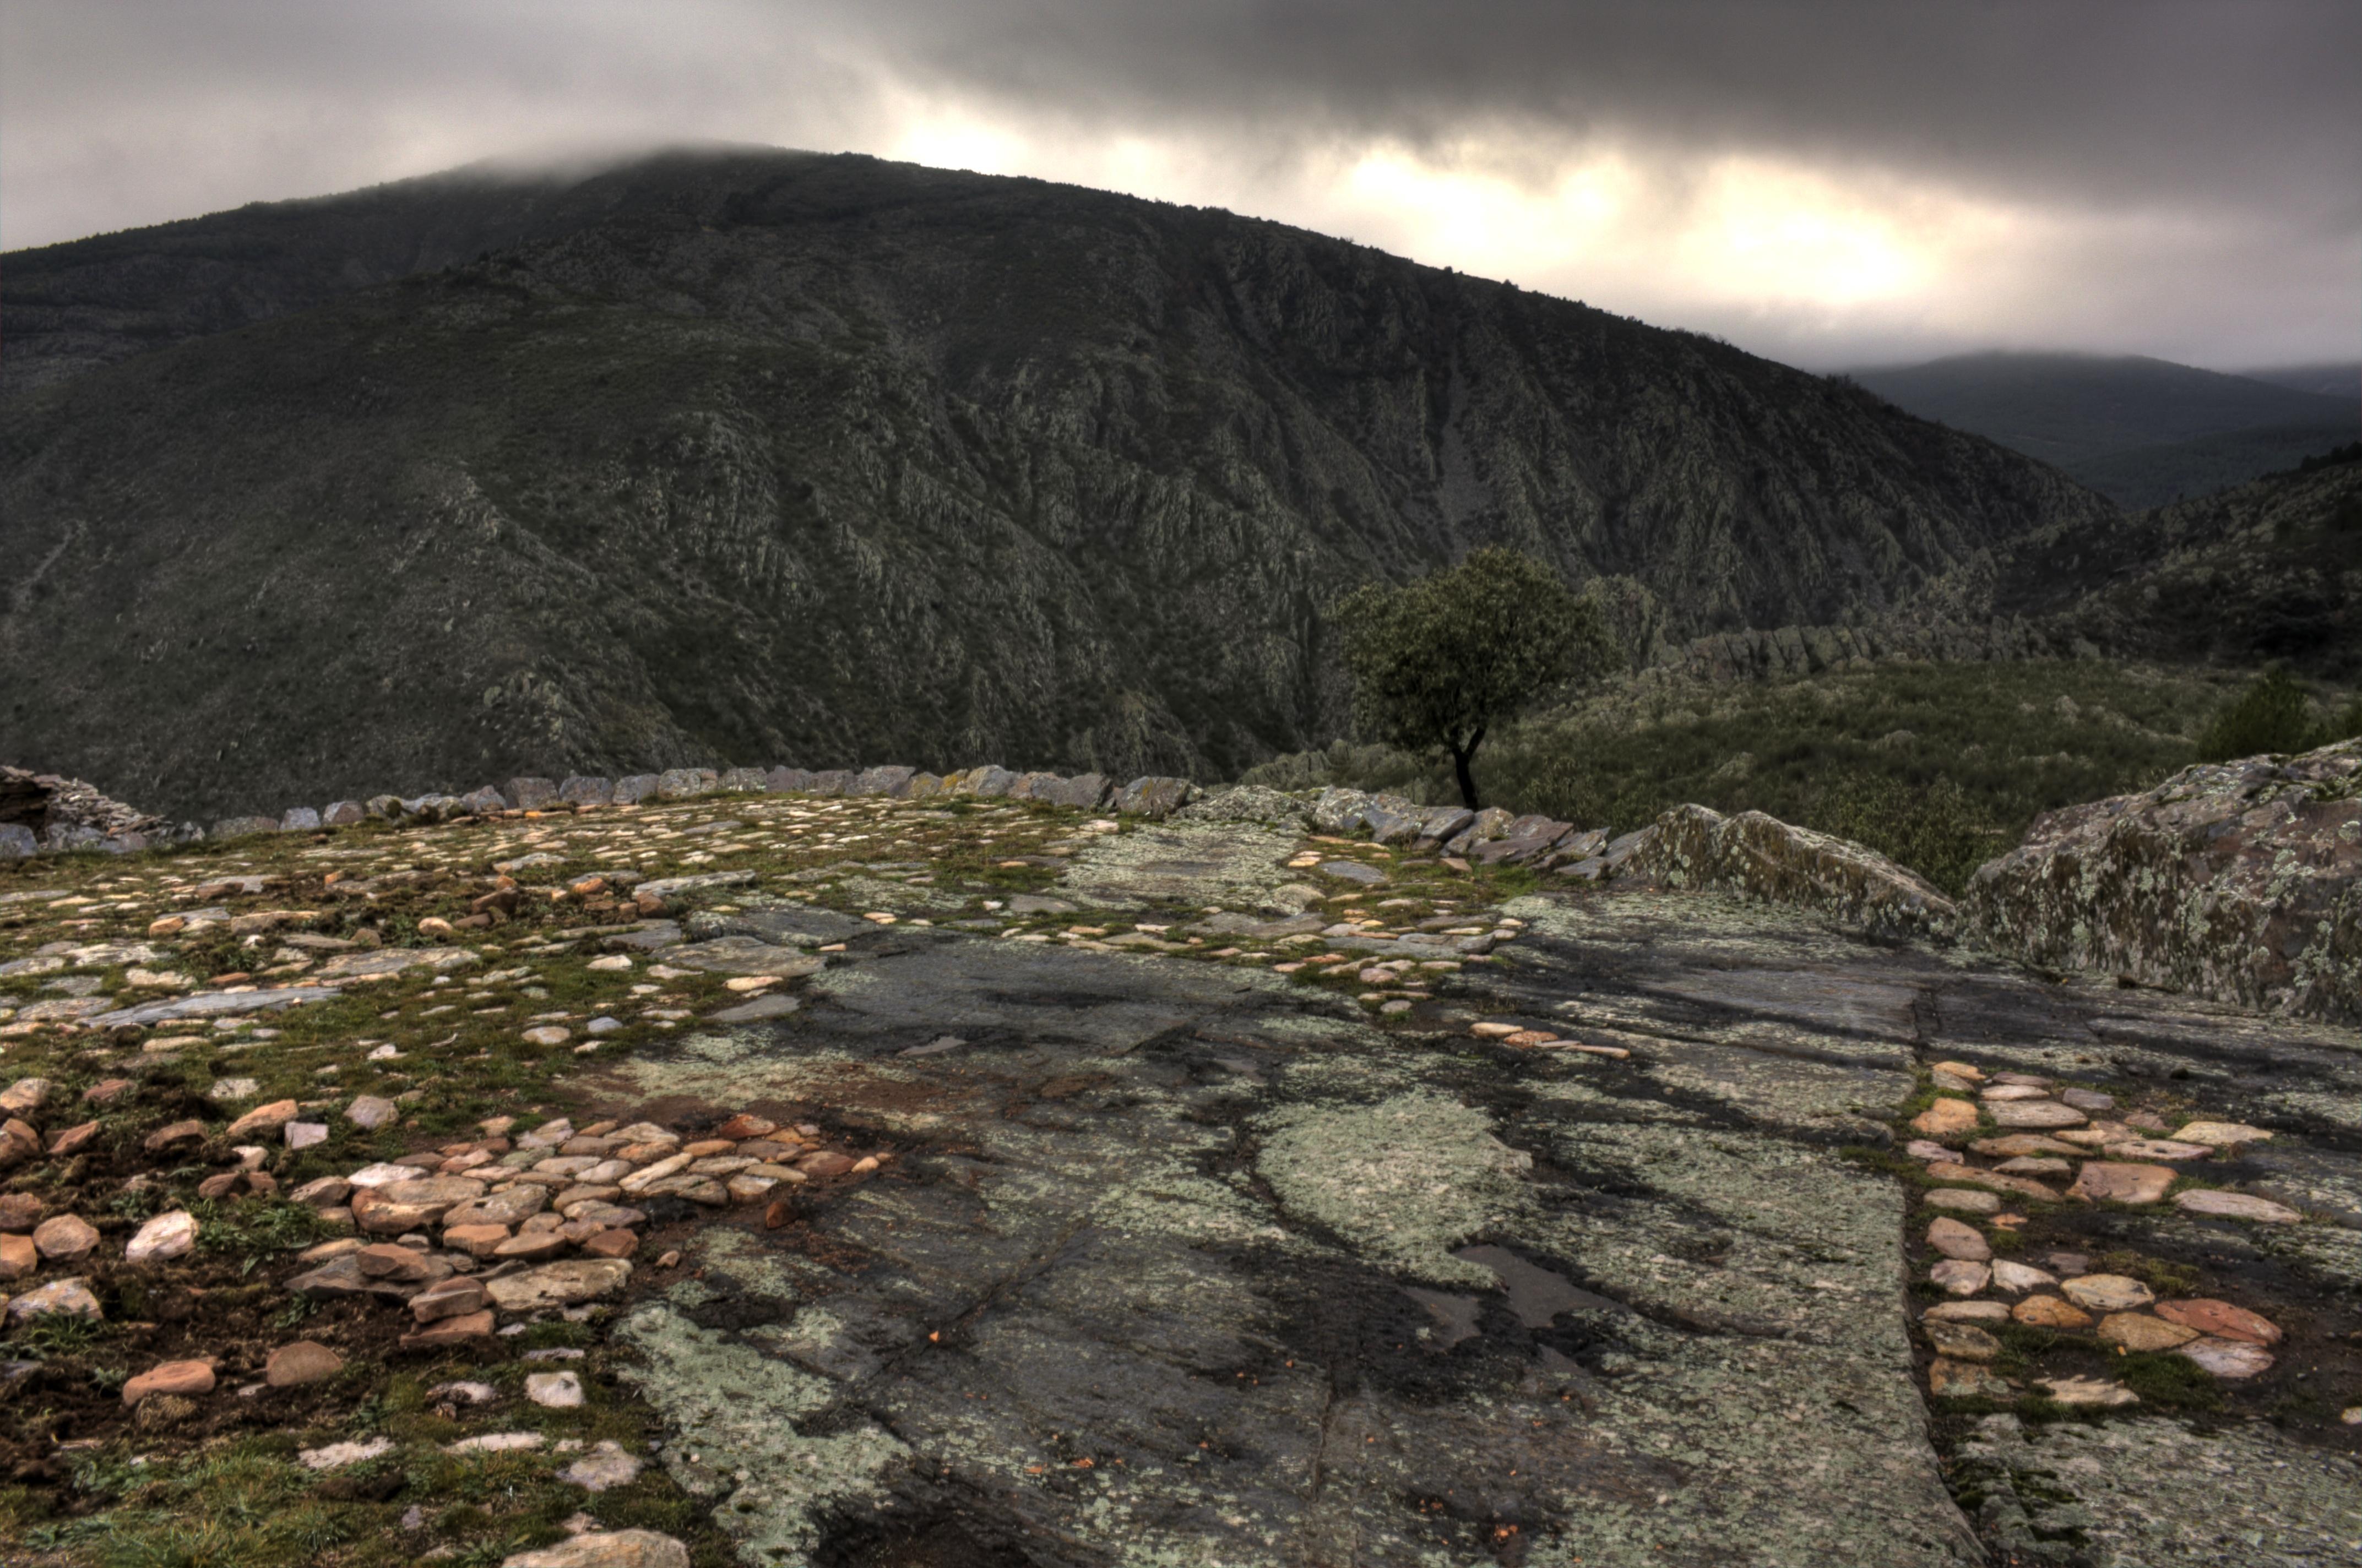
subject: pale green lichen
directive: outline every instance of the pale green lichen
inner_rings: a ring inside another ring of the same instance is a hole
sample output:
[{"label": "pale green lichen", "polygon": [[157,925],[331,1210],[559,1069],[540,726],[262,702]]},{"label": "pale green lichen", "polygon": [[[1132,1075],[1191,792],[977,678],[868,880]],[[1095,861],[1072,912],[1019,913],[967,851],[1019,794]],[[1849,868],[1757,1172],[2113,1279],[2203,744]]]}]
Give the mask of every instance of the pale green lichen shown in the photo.
[{"label": "pale green lichen", "polygon": [[777,1255],[759,1247],[745,1231],[718,1225],[700,1233],[693,1245],[708,1269],[756,1294],[791,1301],[801,1293],[797,1283]]},{"label": "pale green lichen", "polygon": [[891,1434],[866,1421],[825,1436],[805,1435],[797,1427],[829,1408],[835,1386],[712,1330],[703,1330],[668,1308],[649,1305],[624,1321],[618,1334],[643,1360],[623,1369],[679,1435],[662,1452],[667,1469],[687,1491],[717,1501],[712,1517],[735,1541],[742,1561],[784,1568],[805,1564],[820,1541],[822,1516],[851,1505],[883,1503],[887,1475],[909,1458],[909,1449]]},{"label": "pale green lichen", "polygon": [[1352,1243],[1373,1259],[1425,1280],[1489,1288],[1495,1281],[1490,1271],[1451,1256],[1451,1247],[1504,1223],[1527,1207],[1524,1181],[1532,1157],[1498,1141],[1484,1113],[1440,1094],[1422,1091],[1396,1095],[1372,1106],[1303,1106],[1280,1113],[1266,1123],[1256,1168],[1286,1206]]}]

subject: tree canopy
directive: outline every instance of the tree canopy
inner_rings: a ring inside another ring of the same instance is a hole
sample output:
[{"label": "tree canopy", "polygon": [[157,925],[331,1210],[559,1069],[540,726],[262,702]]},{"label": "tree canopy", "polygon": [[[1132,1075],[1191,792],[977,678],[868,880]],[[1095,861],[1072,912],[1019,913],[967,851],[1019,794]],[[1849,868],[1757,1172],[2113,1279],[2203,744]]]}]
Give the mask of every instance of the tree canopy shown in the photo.
[{"label": "tree canopy", "polygon": [[1354,717],[1366,734],[1407,750],[1448,752],[1467,808],[1479,806],[1470,763],[1489,730],[1562,683],[1595,677],[1616,662],[1619,652],[1596,604],[1574,595],[1547,565],[1509,548],[1473,551],[1459,565],[1396,587],[1368,583],[1346,597],[1332,612],[1354,688]]}]

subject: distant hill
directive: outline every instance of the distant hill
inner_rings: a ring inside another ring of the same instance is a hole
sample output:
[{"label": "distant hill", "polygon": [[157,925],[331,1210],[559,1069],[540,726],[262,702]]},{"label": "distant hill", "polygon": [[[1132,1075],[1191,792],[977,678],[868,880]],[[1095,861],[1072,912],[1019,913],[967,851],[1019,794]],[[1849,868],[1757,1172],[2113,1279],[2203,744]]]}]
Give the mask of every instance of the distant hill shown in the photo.
[{"label": "distant hill", "polygon": [[[2043,354],[1982,354],[1854,373],[1859,383],[1913,413],[1980,434],[2057,466],[2130,509],[2142,509],[2235,485],[2355,438],[2362,430],[2362,379],[2349,380],[2342,396],[2147,358]],[[2325,370],[2297,372],[2332,388],[2335,378]]]},{"label": "distant hill", "polygon": [[2336,398],[2349,402],[2362,397],[2362,361],[2345,361],[2249,370],[2239,373],[2246,378],[2292,389]]},{"label": "distant hill", "polygon": [[2251,668],[2279,659],[2311,675],[2349,685],[2362,678],[2362,441],[2297,471],[2279,473],[2224,491],[2146,512],[2100,532],[2057,525],[2035,531],[1933,584],[1911,610],[1926,622],[2031,622],[2062,649],[2081,641],[2114,657],[2158,663]]},{"label": "distant hill", "polygon": [[0,757],[66,770],[170,813],[215,815],[389,784],[458,787],[513,773],[732,762],[977,763],[1220,775],[1339,733],[1346,713],[1324,608],[1359,580],[1405,577],[1490,543],[1535,551],[1576,583],[1611,575],[1644,585],[1665,608],[1666,634],[1842,620],[1892,605],[1930,578],[2044,526],[2104,532],[2118,516],[2103,499],[2014,453],[1727,345],[1229,213],[866,159],[726,148],[649,158],[568,181],[444,177],[9,255],[0,271],[11,363],[30,370],[0,430]]}]

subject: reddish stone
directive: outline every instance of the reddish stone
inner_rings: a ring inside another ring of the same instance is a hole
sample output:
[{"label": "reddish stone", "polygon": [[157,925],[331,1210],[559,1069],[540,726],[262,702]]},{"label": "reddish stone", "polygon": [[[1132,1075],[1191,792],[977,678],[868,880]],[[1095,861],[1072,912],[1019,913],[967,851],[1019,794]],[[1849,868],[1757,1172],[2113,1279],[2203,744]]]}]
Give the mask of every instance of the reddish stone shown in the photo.
[{"label": "reddish stone", "polygon": [[2267,1346],[2278,1343],[2284,1335],[2278,1325],[2258,1314],[2216,1299],[2192,1299],[2160,1302],[2155,1307],[2156,1315],[2209,1336],[2242,1341]]},{"label": "reddish stone", "polygon": [[765,1136],[777,1131],[778,1124],[765,1118],[749,1113],[740,1113],[714,1129],[713,1137],[736,1142],[750,1138]]},{"label": "reddish stone", "polygon": [[85,1147],[95,1138],[101,1124],[94,1120],[62,1131],[57,1135],[50,1146],[49,1152],[51,1157],[58,1157],[72,1156]]},{"label": "reddish stone", "polygon": [[219,1200],[231,1194],[239,1186],[242,1172],[231,1171],[208,1177],[198,1184],[197,1193],[200,1198],[210,1200]]},{"label": "reddish stone", "polygon": [[581,1244],[583,1251],[596,1256],[620,1258],[630,1257],[639,1245],[639,1237],[632,1231],[625,1229],[608,1229],[590,1237]]},{"label": "reddish stone", "polygon": [[490,1309],[440,1320],[416,1332],[403,1335],[399,1345],[404,1350],[445,1348],[491,1337],[494,1331],[494,1314]]},{"label": "reddish stone", "polygon": [[796,1168],[813,1179],[826,1179],[844,1174],[853,1168],[855,1161],[848,1157],[835,1151],[820,1151],[802,1157],[796,1162]]},{"label": "reddish stone", "polygon": [[143,1374],[131,1377],[123,1386],[122,1398],[126,1407],[136,1406],[148,1396],[160,1394],[192,1397],[212,1392],[217,1383],[212,1364],[200,1360],[182,1360],[163,1363]]},{"label": "reddish stone", "polygon": [[112,1103],[135,1087],[134,1081],[127,1079],[108,1079],[96,1083],[83,1092],[81,1098],[84,1103],[102,1106]]},{"label": "reddish stone", "polygon": [[149,1135],[142,1146],[149,1153],[156,1153],[185,1144],[200,1142],[205,1137],[205,1126],[202,1121],[191,1119],[170,1124]]},{"label": "reddish stone", "polygon": [[326,1379],[342,1369],[343,1360],[330,1348],[311,1341],[299,1341],[272,1350],[265,1365],[265,1381],[270,1387],[284,1387],[303,1385]]},{"label": "reddish stone", "polygon": [[28,1233],[39,1223],[45,1213],[45,1205],[39,1197],[28,1193],[10,1193],[0,1196],[0,1233]]},{"label": "reddish stone", "polygon": [[412,1298],[409,1306],[416,1321],[423,1324],[476,1312],[488,1306],[489,1297],[484,1284],[471,1277],[461,1276],[441,1281]]},{"label": "reddish stone", "polygon": [[488,1258],[500,1245],[510,1238],[510,1231],[508,1225],[494,1223],[477,1223],[447,1227],[443,1234],[443,1241],[446,1247],[464,1252],[477,1258]]},{"label": "reddish stone", "polygon": [[362,1274],[372,1277],[392,1279],[398,1283],[424,1282],[435,1272],[434,1266],[425,1254],[393,1244],[377,1244],[359,1248],[353,1255]]},{"label": "reddish stone", "polygon": [[39,1252],[28,1235],[12,1234],[0,1234],[0,1282],[11,1281],[28,1277],[38,1269],[39,1263]]},{"label": "reddish stone", "polygon": [[39,1155],[43,1146],[39,1132],[30,1124],[17,1118],[11,1117],[0,1123],[0,1168],[14,1165]]},{"label": "reddish stone", "polygon": [[522,1258],[538,1260],[557,1255],[565,1252],[570,1245],[563,1235],[555,1230],[546,1230],[514,1236],[495,1245],[492,1255],[502,1258]]}]

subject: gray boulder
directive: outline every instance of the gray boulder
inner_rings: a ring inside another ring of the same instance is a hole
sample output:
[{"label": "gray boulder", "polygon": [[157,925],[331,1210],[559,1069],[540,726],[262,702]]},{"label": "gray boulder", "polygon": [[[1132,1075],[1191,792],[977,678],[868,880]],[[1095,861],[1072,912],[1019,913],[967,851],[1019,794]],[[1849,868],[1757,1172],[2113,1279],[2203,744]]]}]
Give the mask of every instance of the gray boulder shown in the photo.
[{"label": "gray boulder", "polygon": [[1064,782],[1060,775],[1046,772],[1035,771],[1022,773],[1008,791],[1009,798],[1025,801],[1039,801],[1046,798],[1042,792]]},{"label": "gray boulder", "polygon": [[306,806],[298,806],[290,809],[283,814],[279,825],[281,831],[296,831],[315,830],[322,826],[321,815],[316,809]]},{"label": "gray boulder", "polygon": [[1429,809],[1422,822],[1418,834],[1413,841],[1413,849],[1422,851],[1431,850],[1470,828],[1474,820],[1474,813],[1458,806]]},{"label": "gray boulder", "polygon": [[737,767],[723,771],[719,779],[719,787],[723,791],[747,793],[765,793],[767,787],[763,771],[756,768]]},{"label": "gray boulder", "polygon": [[1330,787],[1321,791],[1312,806],[1313,825],[1319,832],[1340,837],[1348,835],[1362,826],[1364,812],[1374,797],[1364,792],[1344,787]]},{"label": "gray boulder", "polygon": [[766,789],[771,793],[801,793],[811,790],[813,776],[809,771],[799,768],[781,766],[766,771],[764,777]]},{"label": "gray boulder", "polygon": [[338,828],[356,825],[367,819],[368,812],[363,804],[358,801],[345,800],[331,804],[321,815],[322,826]]},{"label": "gray boulder", "polygon": [[19,824],[0,824],[0,859],[19,859],[33,856],[39,848],[39,840],[30,829]]},{"label": "gray boulder", "polygon": [[656,795],[659,776],[653,774],[625,776],[615,783],[613,792],[613,804],[624,805],[636,804]]},{"label": "gray boulder", "polygon": [[1016,773],[996,764],[988,764],[972,769],[960,775],[953,793],[980,797],[998,798],[1008,795],[1020,777]]},{"label": "gray boulder", "polygon": [[2349,740],[2302,754],[2262,756],[2188,768],[2149,791],[2050,812],[2036,818],[2018,848],[1978,869],[1963,900],[1966,923],[1973,936],[1994,948],[2052,969],[2102,970],[2232,1003],[2344,1023],[2362,1022],[2362,740]]},{"label": "gray boulder", "polygon": [[615,784],[602,776],[569,775],[559,787],[559,798],[564,802],[576,805],[603,805],[611,803],[615,797]]},{"label": "gray boulder", "polygon": [[1362,810],[1362,821],[1378,842],[1387,844],[1409,843],[1420,837],[1429,815],[1427,808],[1398,796],[1382,795],[1374,797]]},{"label": "gray boulder", "polygon": [[1111,792],[1111,781],[1099,773],[1091,773],[1065,778],[1039,786],[1034,797],[1043,803],[1088,811],[1099,810],[1105,805]]},{"label": "gray boulder", "polygon": [[907,793],[908,787],[916,772],[914,768],[898,765],[871,767],[858,773],[845,793],[855,795],[899,798]]},{"label": "gray boulder", "polygon": [[503,792],[518,809],[541,809],[560,799],[559,785],[548,778],[534,776],[521,776],[509,780]]},{"label": "gray boulder", "polygon": [[1651,828],[1631,836],[1626,874],[1646,877],[1662,886],[1727,893],[1763,902],[1816,910],[1846,925],[1888,935],[1947,937],[1958,927],[1958,912],[1952,901],[1924,878],[1863,846],[1750,811],[1728,817],[1698,805],[1685,805],[1664,813]]},{"label": "gray boulder", "polygon": [[689,799],[712,792],[719,787],[719,774],[715,770],[704,768],[667,769],[659,777],[656,793],[658,798],[667,801]]},{"label": "gray boulder", "polygon": [[812,773],[806,787],[810,794],[824,796],[838,796],[844,794],[855,775],[846,770],[827,770]]},{"label": "gray boulder", "polygon": [[1185,779],[1151,775],[1135,779],[1117,794],[1113,805],[1117,812],[1156,818],[1168,817],[1188,804],[1198,793],[1193,784]]},{"label": "gray boulder", "polygon": [[400,819],[403,815],[403,803],[399,797],[392,795],[380,795],[371,797],[366,802],[364,809],[370,817],[381,820],[392,821]]},{"label": "gray boulder", "polygon": [[458,798],[458,809],[453,815],[491,816],[511,808],[510,802],[496,787],[488,784]]},{"label": "gray boulder", "polygon": [[1299,798],[1263,785],[1236,785],[1202,794],[1175,814],[1176,818],[1189,821],[1247,822],[1301,828],[1309,820],[1308,806]]},{"label": "gray boulder", "polygon": [[210,836],[216,839],[232,838],[267,832],[276,832],[279,828],[279,818],[266,817],[248,816],[226,818],[215,822]]}]

